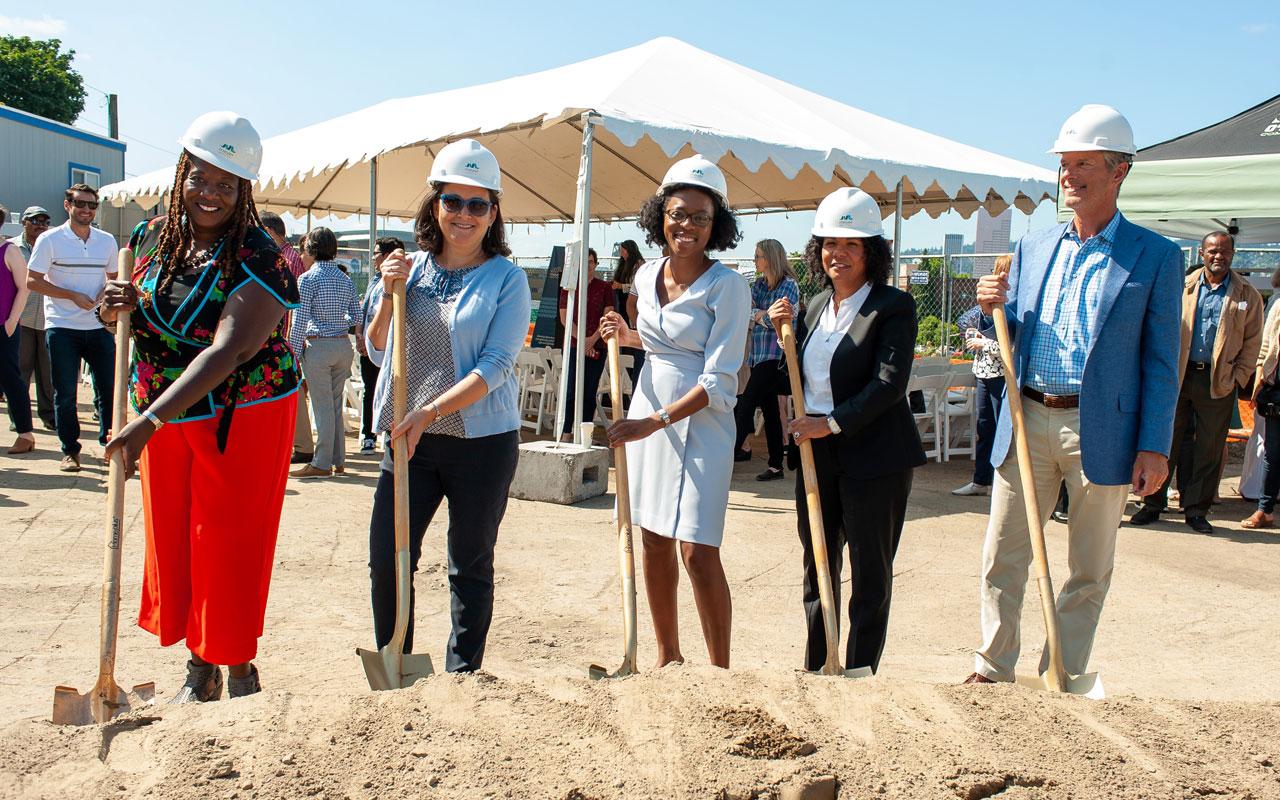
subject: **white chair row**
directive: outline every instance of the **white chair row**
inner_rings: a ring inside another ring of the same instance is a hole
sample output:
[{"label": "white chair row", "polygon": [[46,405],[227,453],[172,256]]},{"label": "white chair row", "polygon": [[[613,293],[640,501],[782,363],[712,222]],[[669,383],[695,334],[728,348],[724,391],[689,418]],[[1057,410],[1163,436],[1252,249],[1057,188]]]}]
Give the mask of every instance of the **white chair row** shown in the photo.
[{"label": "white chair row", "polygon": [[908,388],[909,392],[919,391],[923,395],[924,412],[912,412],[928,457],[939,462],[950,460],[951,456],[967,455],[972,459],[976,459],[976,379],[967,364],[952,365],[946,357],[917,359]]}]

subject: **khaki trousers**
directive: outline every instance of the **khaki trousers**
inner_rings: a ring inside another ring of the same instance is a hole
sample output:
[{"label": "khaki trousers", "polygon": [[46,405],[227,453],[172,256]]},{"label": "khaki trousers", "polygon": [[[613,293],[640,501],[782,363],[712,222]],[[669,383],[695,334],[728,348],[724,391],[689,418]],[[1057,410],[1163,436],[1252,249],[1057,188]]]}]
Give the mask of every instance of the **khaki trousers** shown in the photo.
[{"label": "khaki trousers", "polygon": [[[1080,417],[1078,409],[1049,409],[1032,400],[1023,399],[1024,417],[1042,525],[1048,521],[1055,504],[1060,483],[1065,480],[1069,497],[1068,576],[1065,583],[1055,579],[1064,664],[1069,674],[1085,674],[1097,625],[1112,576],[1116,536],[1130,488],[1126,485],[1100,485],[1089,482],[1083,472],[1080,447]],[[1012,443],[1009,455],[995,474],[989,522],[983,549],[980,589],[982,645],[975,655],[975,671],[996,681],[1012,681],[1020,648],[1020,620],[1032,555],[1016,454]],[[1040,673],[1047,668],[1047,647],[1041,658]],[[1038,587],[1031,590],[1038,603]]]}]

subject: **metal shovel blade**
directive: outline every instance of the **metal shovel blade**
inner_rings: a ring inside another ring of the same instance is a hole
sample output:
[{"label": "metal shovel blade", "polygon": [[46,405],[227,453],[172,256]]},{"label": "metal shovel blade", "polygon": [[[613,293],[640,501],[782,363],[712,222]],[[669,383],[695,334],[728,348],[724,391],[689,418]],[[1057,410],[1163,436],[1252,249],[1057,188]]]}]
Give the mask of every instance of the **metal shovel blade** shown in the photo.
[{"label": "metal shovel blade", "polygon": [[1061,690],[1055,689],[1047,678],[1046,673],[1039,676],[1015,675],[1016,684],[1035,690],[1056,693],[1063,693],[1082,696],[1094,700],[1100,700],[1105,699],[1105,691],[1102,682],[1097,673],[1089,673],[1082,675],[1066,675],[1066,684]]},{"label": "metal shovel blade", "polygon": [[821,668],[813,673],[826,676],[839,676],[852,679],[868,678],[874,676],[870,667],[863,667],[847,669],[841,667],[838,661],[835,662],[826,664]]},{"label": "metal shovel blade", "polygon": [[56,686],[51,720],[55,724],[80,726],[105,723],[119,715],[154,703],[156,685],[152,682],[136,685],[127,693],[111,680],[104,685],[97,685],[87,693],[79,694],[74,687]]},{"label": "metal shovel blade", "polygon": [[588,674],[591,680],[599,680],[609,678],[621,678],[636,674],[639,672],[632,660],[626,657],[616,671],[611,672],[604,666],[593,664],[589,666]]},{"label": "metal shovel blade", "polygon": [[358,648],[356,653],[360,656],[371,689],[377,691],[407,688],[419,680],[434,675],[434,670],[429,654],[398,654],[393,649],[393,643],[379,650],[375,651]]}]

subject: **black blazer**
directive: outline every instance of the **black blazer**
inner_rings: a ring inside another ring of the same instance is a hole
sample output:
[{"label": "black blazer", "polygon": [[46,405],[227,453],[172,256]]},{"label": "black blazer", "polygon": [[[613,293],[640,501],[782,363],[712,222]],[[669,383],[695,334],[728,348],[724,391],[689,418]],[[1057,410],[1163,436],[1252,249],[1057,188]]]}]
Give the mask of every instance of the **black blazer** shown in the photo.
[{"label": "black blazer", "polygon": [[[831,380],[834,407],[832,416],[843,431],[834,437],[842,471],[851,478],[869,479],[923,465],[927,461],[917,428],[905,397],[914,359],[917,331],[916,308],[912,295],[887,285],[873,285],[864,303],[832,357]],[[799,357],[802,363],[810,332],[815,329],[833,294],[829,288],[812,298],[805,316],[798,321]]]}]

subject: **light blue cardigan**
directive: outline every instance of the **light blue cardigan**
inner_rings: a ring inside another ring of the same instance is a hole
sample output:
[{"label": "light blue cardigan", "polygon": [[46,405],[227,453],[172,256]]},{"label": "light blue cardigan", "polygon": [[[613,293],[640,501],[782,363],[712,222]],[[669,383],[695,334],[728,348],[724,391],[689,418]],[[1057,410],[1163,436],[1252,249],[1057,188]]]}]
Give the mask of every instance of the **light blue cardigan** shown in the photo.
[{"label": "light blue cardigan", "polygon": [[[488,389],[486,396],[460,411],[467,438],[475,438],[519,430],[518,387],[513,366],[527,336],[531,307],[531,299],[527,276],[507,258],[495,256],[465,276],[462,289],[454,305],[449,323],[455,369],[455,383],[471,372],[481,377]],[[418,251],[411,256],[412,266],[406,285],[408,294],[415,291],[429,255]],[[368,356],[375,364],[382,366],[396,334],[394,322],[389,331],[385,350],[377,350],[366,334]],[[380,408],[391,385],[391,369],[381,369],[374,398],[374,408]],[[383,287],[380,283],[372,288],[371,313],[382,299]]]}]

